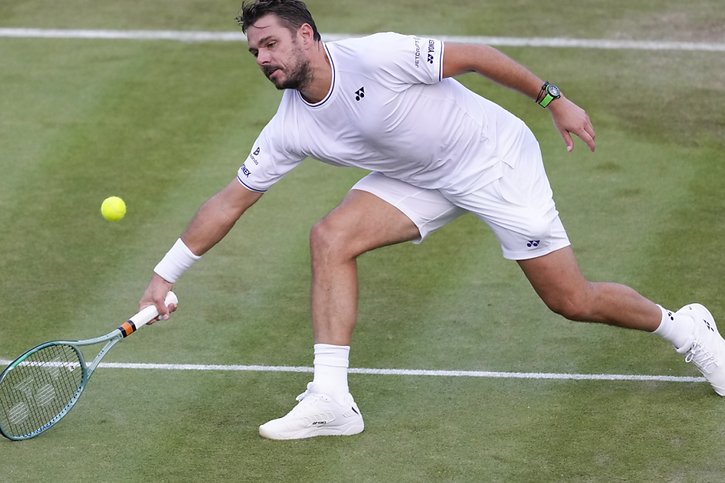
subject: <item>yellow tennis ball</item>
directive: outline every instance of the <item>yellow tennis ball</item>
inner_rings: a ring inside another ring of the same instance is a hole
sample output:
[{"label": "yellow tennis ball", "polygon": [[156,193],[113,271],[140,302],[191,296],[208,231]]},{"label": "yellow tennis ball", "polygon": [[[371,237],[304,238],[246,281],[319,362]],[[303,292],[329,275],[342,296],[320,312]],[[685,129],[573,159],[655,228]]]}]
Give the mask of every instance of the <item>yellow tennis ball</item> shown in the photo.
[{"label": "yellow tennis ball", "polygon": [[121,220],[126,215],[126,204],[120,197],[114,196],[106,198],[102,203],[100,212],[104,218],[109,221],[114,222]]}]

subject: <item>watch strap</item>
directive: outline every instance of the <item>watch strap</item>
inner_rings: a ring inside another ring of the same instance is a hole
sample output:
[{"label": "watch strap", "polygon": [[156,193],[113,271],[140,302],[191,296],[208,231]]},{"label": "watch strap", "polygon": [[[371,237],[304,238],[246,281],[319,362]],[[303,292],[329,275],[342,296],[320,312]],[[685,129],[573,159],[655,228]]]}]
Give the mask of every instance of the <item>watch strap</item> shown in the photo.
[{"label": "watch strap", "polygon": [[549,92],[549,87],[553,85],[546,81],[542,86],[537,97],[535,102],[541,106],[542,108],[546,108],[552,101],[561,97],[553,95]]}]

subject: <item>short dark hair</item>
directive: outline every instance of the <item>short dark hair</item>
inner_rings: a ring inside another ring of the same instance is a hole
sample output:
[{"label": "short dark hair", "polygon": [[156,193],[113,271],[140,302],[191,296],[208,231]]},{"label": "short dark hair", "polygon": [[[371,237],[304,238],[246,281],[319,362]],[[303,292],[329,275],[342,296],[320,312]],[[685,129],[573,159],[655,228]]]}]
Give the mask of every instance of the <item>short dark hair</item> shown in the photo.
[{"label": "short dark hair", "polygon": [[252,0],[243,2],[240,15],[235,18],[241,27],[243,32],[246,33],[247,29],[263,16],[270,14],[276,15],[288,29],[294,33],[305,23],[309,24],[313,28],[313,39],[320,42],[321,37],[318,31],[313,18],[310,12],[304,2],[300,0]]}]

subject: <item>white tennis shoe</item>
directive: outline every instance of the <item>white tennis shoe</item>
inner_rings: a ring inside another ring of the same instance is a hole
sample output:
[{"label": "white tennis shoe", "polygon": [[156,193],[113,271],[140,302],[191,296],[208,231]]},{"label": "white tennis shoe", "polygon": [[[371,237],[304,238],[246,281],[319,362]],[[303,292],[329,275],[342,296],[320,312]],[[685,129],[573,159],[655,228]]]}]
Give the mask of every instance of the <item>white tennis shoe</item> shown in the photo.
[{"label": "white tennis shoe", "polygon": [[297,397],[298,404],[284,417],[272,420],[259,427],[259,434],[265,438],[275,440],[287,440],[302,439],[320,436],[343,436],[361,433],[364,429],[364,422],[360,411],[351,394],[347,394],[341,404],[325,394],[317,393],[313,391],[312,383],[309,383],[306,391]]},{"label": "white tennis shoe", "polygon": [[675,314],[687,316],[693,319],[695,323],[691,341],[677,349],[678,353],[685,354],[685,361],[693,363],[710,383],[718,395],[725,396],[725,341],[719,333],[713,315],[701,304],[689,304],[678,310]]}]

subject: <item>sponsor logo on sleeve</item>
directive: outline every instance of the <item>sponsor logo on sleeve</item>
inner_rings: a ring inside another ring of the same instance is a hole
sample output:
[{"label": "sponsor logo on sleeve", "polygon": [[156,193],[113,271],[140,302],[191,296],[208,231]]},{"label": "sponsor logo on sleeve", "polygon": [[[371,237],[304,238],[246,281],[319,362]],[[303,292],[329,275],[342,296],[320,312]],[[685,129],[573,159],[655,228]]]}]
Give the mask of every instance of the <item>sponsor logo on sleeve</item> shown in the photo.
[{"label": "sponsor logo on sleeve", "polygon": [[435,41],[433,40],[429,40],[428,43],[428,48],[427,61],[429,64],[433,64],[434,62],[435,46]]},{"label": "sponsor logo on sleeve", "polygon": [[421,50],[420,45],[420,39],[416,37],[414,38],[415,46],[415,60],[414,62],[417,69],[420,65]]},{"label": "sponsor logo on sleeve", "polygon": [[260,147],[256,147],[256,149],[251,153],[249,157],[253,161],[255,165],[258,165],[259,163],[257,159],[255,158],[260,154],[261,150]]}]

